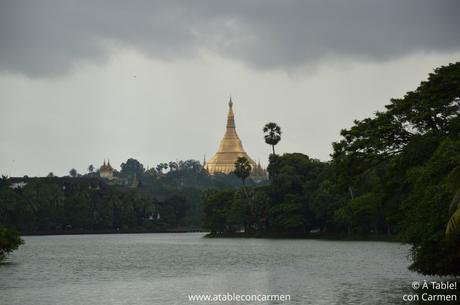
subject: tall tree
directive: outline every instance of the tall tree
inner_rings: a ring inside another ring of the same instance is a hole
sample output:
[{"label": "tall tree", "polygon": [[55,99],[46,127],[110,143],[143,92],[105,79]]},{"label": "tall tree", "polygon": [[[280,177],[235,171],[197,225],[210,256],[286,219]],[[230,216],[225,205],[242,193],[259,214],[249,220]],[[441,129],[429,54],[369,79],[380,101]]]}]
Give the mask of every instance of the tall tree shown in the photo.
[{"label": "tall tree", "polygon": [[77,175],[77,170],[73,168],[69,171],[70,176],[72,177],[76,177]]},{"label": "tall tree", "polygon": [[94,171],[94,167],[91,163],[88,167],[88,171],[89,173],[93,173]]},{"label": "tall tree", "polygon": [[[336,214],[337,220],[341,219],[343,224],[364,228],[375,227],[373,231],[387,227],[387,233],[396,228],[407,243],[412,244],[412,269],[425,274],[435,274],[439,275],[460,274],[460,254],[458,250],[460,235],[457,235],[460,219],[460,215],[457,211],[458,203],[455,195],[460,180],[454,179],[450,171],[459,166],[460,142],[460,62],[437,69],[414,90],[406,93],[403,98],[393,99],[383,112],[377,112],[375,116],[354,122],[354,126],[341,132],[342,138],[339,142],[333,143],[334,153],[332,162],[339,186],[343,190],[353,188],[354,198],[346,203]],[[448,202],[454,198],[450,208]]]},{"label": "tall tree", "polygon": [[263,129],[265,142],[273,147],[272,148],[273,155],[275,155],[275,147],[281,139],[281,127],[276,124],[277,123],[270,122],[265,125]]},{"label": "tall tree", "polygon": [[143,165],[137,160],[132,158],[129,158],[126,162],[121,164],[121,171],[120,173],[125,176],[131,176],[131,178],[135,174],[139,177],[140,177],[144,174],[145,170]]},{"label": "tall tree", "polygon": [[247,158],[243,157],[238,157],[238,158],[235,163],[235,168],[234,173],[237,177],[241,179],[244,186],[246,180],[249,176],[251,172],[252,168]]}]

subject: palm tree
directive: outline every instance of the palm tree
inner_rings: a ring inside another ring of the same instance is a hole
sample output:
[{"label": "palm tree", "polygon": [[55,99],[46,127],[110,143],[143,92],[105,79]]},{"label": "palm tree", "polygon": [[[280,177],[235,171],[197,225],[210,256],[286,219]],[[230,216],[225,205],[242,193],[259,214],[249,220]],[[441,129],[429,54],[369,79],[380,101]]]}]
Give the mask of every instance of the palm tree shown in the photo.
[{"label": "palm tree", "polygon": [[273,155],[275,155],[275,148],[274,148],[281,139],[281,134],[282,134],[280,126],[273,122],[270,122],[265,125],[263,129],[265,141],[268,144],[272,146]]},{"label": "palm tree", "polygon": [[446,236],[450,237],[456,235],[460,235],[460,188],[459,188],[456,193],[452,201],[450,206],[451,216],[447,224],[446,229]]},{"label": "palm tree", "polygon": [[238,158],[235,163],[235,167],[234,174],[239,178],[242,180],[243,185],[245,185],[245,181],[249,176],[251,172],[252,168],[247,158],[243,157],[238,157]]},{"label": "palm tree", "polygon": [[446,235],[448,236],[452,236],[458,234],[460,234],[460,204],[452,215],[448,223],[446,230]]},{"label": "palm tree", "polygon": [[[446,236],[450,237],[456,235],[460,235],[460,188],[458,188],[451,202],[449,210],[451,215],[446,227]],[[460,166],[458,166],[450,172],[449,177],[454,181],[458,181],[453,177],[460,177]]]}]

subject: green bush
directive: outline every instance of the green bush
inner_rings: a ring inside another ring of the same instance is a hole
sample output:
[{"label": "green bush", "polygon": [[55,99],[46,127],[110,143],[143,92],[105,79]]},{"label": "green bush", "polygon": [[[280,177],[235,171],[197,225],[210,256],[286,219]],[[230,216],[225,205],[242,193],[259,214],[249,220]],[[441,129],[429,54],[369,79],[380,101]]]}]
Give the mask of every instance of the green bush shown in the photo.
[{"label": "green bush", "polygon": [[23,244],[24,242],[21,238],[18,232],[15,230],[4,228],[0,228],[0,261],[4,259],[8,254],[19,247],[19,245]]}]

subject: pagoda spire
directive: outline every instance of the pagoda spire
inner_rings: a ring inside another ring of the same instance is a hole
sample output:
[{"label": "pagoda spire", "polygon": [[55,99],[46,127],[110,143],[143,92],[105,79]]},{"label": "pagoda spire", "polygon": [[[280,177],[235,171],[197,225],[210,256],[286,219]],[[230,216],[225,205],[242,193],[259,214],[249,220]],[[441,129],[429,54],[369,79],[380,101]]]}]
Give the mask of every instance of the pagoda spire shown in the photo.
[{"label": "pagoda spire", "polygon": [[229,105],[229,109],[227,119],[227,129],[231,128],[234,129],[235,127],[234,115],[233,110],[233,103],[230,95],[230,99],[228,105]]}]

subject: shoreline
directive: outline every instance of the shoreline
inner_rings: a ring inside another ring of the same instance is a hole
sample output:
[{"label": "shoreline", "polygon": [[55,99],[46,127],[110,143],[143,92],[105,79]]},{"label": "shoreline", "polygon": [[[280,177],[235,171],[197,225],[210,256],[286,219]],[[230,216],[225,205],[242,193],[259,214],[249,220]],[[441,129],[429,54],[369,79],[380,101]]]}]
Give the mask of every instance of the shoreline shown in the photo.
[{"label": "shoreline", "polygon": [[209,233],[209,231],[202,229],[178,229],[176,230],[118,230],[120,231],[114,230],[98,230],[94,231],[80,230],[58,231],[46,231],[28,232],[20,233],[20,236],[47,236],[56,235],[54,236],[63,235],[97,235],[128,234],[138,234],[161,233]]},{"label": "shoreline", "polygon": [[92,231],[82,230],[48,231],[26,232],[19,234],[22,236],[43,236],[76,235],[102,235],[125,234],[145,234],[158,233],[162,234],[169,233],[206,233],[203,238],[246,238],[269,239],[302,239],[319,240],[342,241],[375,241],[392,242],[405,243],[396,235],[379,234],[371,235],[361,235],[363,234],[350,235],[338,233],[324,233],[320,234],[316,233],[273,233],[275,232],[260,234],[262,233],[224,233],[216,234],[211,233],[207,230],[199,228],[193,229],[183,229],[161,230],[100,230]]},{"label": "shoreline", "polygon": [[405,243],[395,235],[388,235],[384,234],[372,235],[351,235],[335,233],[325,234],[315,234],[309,233],[305,234],[283,233],[268,233],[262,234],[234,233],[212,234],[207,230],[198,228],[196,229],[157,230],[122,230],[118,231],[114,230],[107,230],[87,231],[83,230],[61,231],[49,231],[27,232],[19,234],[22,236],[49,236],[72,235],[103,235],[124,234],[128,234],[175,233],[206,233],[203,238],[239,238],[276,239],[304,239],[313,240],[336,241],[371,241],[392,242]]},{"label": "shoreline", "polygon": [[373,241],[392,242],[405,243],[396,235],[379,234],[371,235],[351,235],[336,233],[323,234],[301,233],[268,233],[262,234],[258,233],[254,234],[248,233],[229,233],[217,234],[209,233],[204,236],[206,238],[248,238],[271,239],[300,239],[319,240],[342,241]]}]

